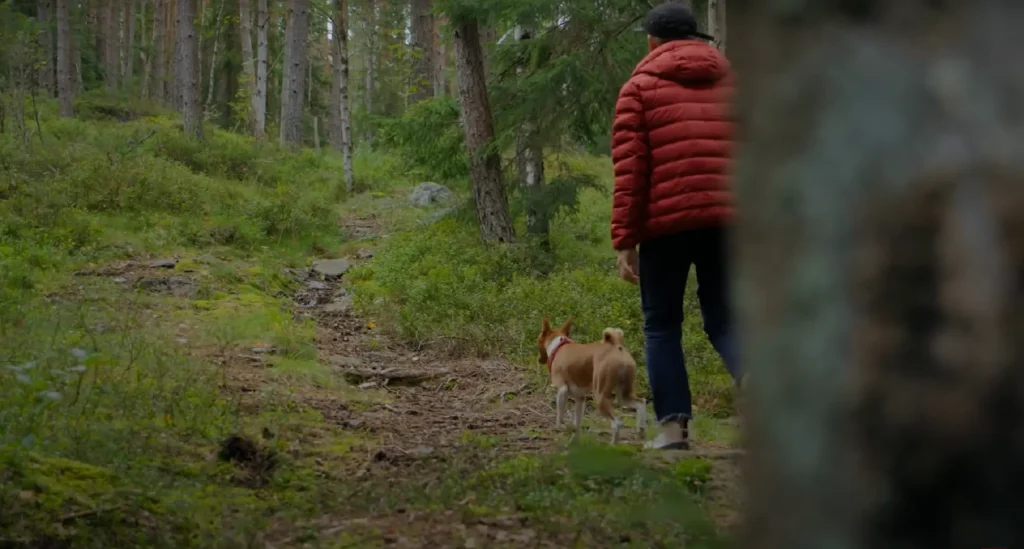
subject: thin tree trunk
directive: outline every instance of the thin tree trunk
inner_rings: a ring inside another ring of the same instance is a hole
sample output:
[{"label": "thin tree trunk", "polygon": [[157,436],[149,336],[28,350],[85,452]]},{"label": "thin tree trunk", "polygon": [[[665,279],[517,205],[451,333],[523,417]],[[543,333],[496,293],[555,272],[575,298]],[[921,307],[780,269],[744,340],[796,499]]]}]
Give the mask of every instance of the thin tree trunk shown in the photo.
[{"label": "thin tree trunk", "polygon": [[[527,204],[526,212],[527,220],[526,227],[529,234],[534,237],[540,239],[541,245],[545,250],[549,248],[549,207],[543,193],[543,187],[545,183],[545,170],[543,152],[536,124],[528,120],[524,120],[517,130],[516,139],[516,155],[520,181],[523,186]],[[516,42],[524,40],[524,36],[536,36],[536,29],[517,26],[514,30]],[[516,69],[518,74],[522,74],[524,67],[520,64]]]},{"label": "thin tree trunk", "polygon": [[72,39],[70,5],[71,0],[56,0],[57,36],[57,85],[61,117],[70,117],[74,115],[73,106],[74,80],[72,61]]},{"label": "thin tree trunk", "polygon": [[119,12],[116,8],[116,0],[104,0],[102,10],[102,28],[104,33],[102,50],[104,69],[104,85],[109,91],[118,88],[118,78],[120,65],[118,52],[120,19]]},{"label": "thin tree trunk", "polygon": [[38,70],[38,84],[46,92],[47,96],[53,96],[55,92],[55,71],[56,59],[54,45],[54,31],[53,0],[37,0],[37,16],[40,27],[40,34],[39,38],[40,48],[43,58]]},{"label": "thin tree trunk", "polygon": [[[376,84],[376,49],[378,41],[377,16],[377,0],[369,0],[369,16],[367,24],[367,32],[368,34],[366,48],[365,90],[364,95],[364,106],[366,113],[372,115],[374,111],[374,95]],[[368,139],[372,136],[368,133],[367,137]]]},{"label": "thin tree trunk", "polygon": [[305,94],[305,83],[308,54],[306,46],[309,32],[309,0],[289,0],[285,36],[280,127],[280,140],[282,145],[296,146],[301,144],[303,135],[302,128],[302,119]]},{"label": "thin tree trunk", "polygon": [[258,0],[257,17],[257,48],[255,89],[252,95],[252,136],[260,138],[265,134],[267,105],[268,65],[268,28],[270,21],[267,0]]},{"label": "thin tree trunk", "polygon": [[177,39],[178,31],[177,25],[179,8],[178,0],[167,0],[168,13],[166,17],[165,48],[167,53],[166,84],[165,94],[172,108],[181,111],[180,92],[178,88],[177,67],[178,59],[181,54],[180,49],[180,40]]},{"label": "thin tree trunk", "polygon": [[715,39],[714,43],[724,53],[726,45],[726,0],[708,0],[708,19],[707,32]]},{"label": "thin tree trunk", "polygon": [[215,32],[210,64],[208,83],[208,91],[206,103],[207,107],[213,104],[216,64],[219,45],[219,37],[223,15],[225,0],[220,0],[218,8],[217,17],[215,23]]},{"label": "thin tree trunk", "polygon": [[349,100],[348,16],[347,0],[334,0],[335,10],[333,19],[332,48],[331,53],[333,78],[332,83],[329,137],[332,147],[342,154],[345,185],[347,193],[353,192],[354,179],[352,161],[351,118]]},{"label": "thin tree trunk", "polygon": [[446,50],[446,41],[442,39],[441,28],[444,19],[440,16],[435,16],[434,21],[434,32],[435,50],[433,60],[435,65],[432,67],[433,75],[433,91],[434,97],[439,98],[447,96],[447,68],[448,54]]},{"label": "thin tree trunk", "polygon": [[203,139],[203,115],[200,100],[198,61],[198,35],[195,24],[197,0],[179,0],[177,18],[177,37],[178,47],[176,64],[177,86],[180,106],[184,124],[184,130],[186,134],[196,139]]},{"label": "thin tree trunk", "polygon": [[135,0],[124,0],[124,31],[126,35],[124,54],[124,69],[123,74],[125,79],[130,82],[134,78],[135,44],[135,21],[136,17],[135,4]]},{"label": "thin tree trunk", "polygon": [[411,9],[412,29],[411,29],[413,65],[411,89],[409,99],[411,104],[433,97],[433,73],[435,62],[434,58],[436,53],[434,17],[432,13],[432,0],[412,0]]},{"label": "thin tree trunk", "polygon": [[151,62],[152,67],[151,82],[149,86],[152,97],[162,103],[166,103],[166,86],[165,81],[167,77],[166,69],[167,65],[166,60],[167,53],[165,48],[166,44],[165,31],[166,33],[167,0],[155,0],[153,18],[153,54]]},{"label": "thin tree trunk", "polygon": [[142,92],[144,97],[151,97],[151,81],[150,83],[152,55],[148,47],[149,42],[146,34],[147,24],[147,6],[150,0],[140,0],[139,9],[139,36],[138,43],[140,44],[139,53],[139,60],[143,71],[141,81]]},{"label": "thin tree trunk", "polygon": [[492,148],[494,137],[493,120],[486,85],[487,80],[478,24],[474,19],[456,23],[454,46],[458,79],[459,95],[467,151],[470,158],[470,169],[474,200],[482,237],[485,242],[512,242],[515,236],[502,177],[500,155]]},{"label": "thin tree trunk", "polygon": [[250,103],[247,115],[247,125],[250,135],[255,135],[255,118],[252,103],[255,93],[255,61],[253,52],[252,33],[252,16],[249,0],[239,0],[239,15],[240,19],[239,30],[241,43],[243,76],[244,84]]}]

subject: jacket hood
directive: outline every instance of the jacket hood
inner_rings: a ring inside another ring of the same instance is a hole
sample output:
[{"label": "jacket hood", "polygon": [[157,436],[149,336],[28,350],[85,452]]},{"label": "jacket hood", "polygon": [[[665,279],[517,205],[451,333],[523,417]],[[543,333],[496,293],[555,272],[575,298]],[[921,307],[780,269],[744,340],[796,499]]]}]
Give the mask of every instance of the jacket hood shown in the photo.
[{"label": "jacket hood", "polygon": [[681,40],[666,43],[651,51],[637,66],[632,75],[647,74],[680,83],[711,83],[725,78],[731,70],[728,60],[717,48],[705,42],[696,40]]}]

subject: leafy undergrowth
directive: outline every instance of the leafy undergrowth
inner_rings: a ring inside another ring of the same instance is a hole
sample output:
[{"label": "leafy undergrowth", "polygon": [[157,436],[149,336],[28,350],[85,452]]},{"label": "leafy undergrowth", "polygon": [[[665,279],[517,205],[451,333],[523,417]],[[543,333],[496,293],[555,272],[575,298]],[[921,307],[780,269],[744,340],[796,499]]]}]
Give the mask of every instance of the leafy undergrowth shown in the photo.
[{"label": "leafy undergrowth", "polygon": [[[559,265],[547,278],[530,275],[535,259],[520,251],[484,252],[461,211],[447,217],[406,205],[410,182],[394,159],[364,153],[357,157],[358,196],[342,193],[340,161],[330,154],[293,153],[213,129],[202,147],[184,139],[176,122],[151,106],[87,95],[77,109],[88,120],[43,118],[44,146],[0,137],[0,508],[0,545],[17,547],[406,546],[720,546],[719,529],[707,518],[728,516],[732,491],[714,486],[736,472],[730,460],[653,462],[632,450],[606,448],[607,426],[588,417],[585,441],[567,451],[568,434],[554,432],[551,403],[540,376],[511,362],[529,361],[536,315],[577,313],[582,334],[596,333],[604,322],[637,327],[635,290],[615,282],[605,255],[600,192],[583,193],[580,214],[560,217],[555,244]],[[686,336],[705,407],[725,410],[731,394],[690,325]],[[339,282],[309,274],[315,256],[349,257],[358,265]],[[706,416],[697,425],[698,435],[716,447],[728,447],[736,436],[733,425]],[[351,378],[364,369],[387,370],[397,367],[422,374],[424,382],[389,386],[385,375]],[[344,306],[349,289],[356,294],[359,313]],[[582,169],[603,170],[604,165],[578,159]]]}]

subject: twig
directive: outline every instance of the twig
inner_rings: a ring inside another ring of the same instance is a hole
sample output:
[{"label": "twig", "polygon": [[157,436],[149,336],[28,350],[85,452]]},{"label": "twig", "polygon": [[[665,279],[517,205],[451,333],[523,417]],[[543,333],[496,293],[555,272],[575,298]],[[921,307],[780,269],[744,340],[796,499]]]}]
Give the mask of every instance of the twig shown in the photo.
[{"label": "twig", "polygon": [[111,512],[121,509],[124,505],[119,504],[114,506],[80,511],[63,516],[58,520],[62,523],[95,515]]}]

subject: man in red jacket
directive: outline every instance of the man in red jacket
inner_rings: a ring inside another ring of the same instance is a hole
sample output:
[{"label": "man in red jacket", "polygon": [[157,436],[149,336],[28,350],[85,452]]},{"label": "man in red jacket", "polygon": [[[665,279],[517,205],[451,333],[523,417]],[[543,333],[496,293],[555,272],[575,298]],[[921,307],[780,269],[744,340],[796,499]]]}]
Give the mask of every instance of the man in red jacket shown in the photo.
[{"label": "man in red jacket", "polygon": [[682,4],[670,3],[654,8],[644,20],[650,51],[622,88],[616,105],[612,143],[615,179],[611,232],[621,278],[640,285],[645,324],[647,369],[660,433],[647,447],[673,449],[688,448],[688,426],[692,413],[691,395],[681,342],[685,286],[691,265],[697,270],[698,294],[705,332],[738,383],[738,368],[730,311],[726,237],[733,215],[733,196],[730,186],[730,167],[733,150],[733,124],[732,119],[733,79],[730,64],[719,50],[707,42],[711,37],[699,33],[692,13]]}]

